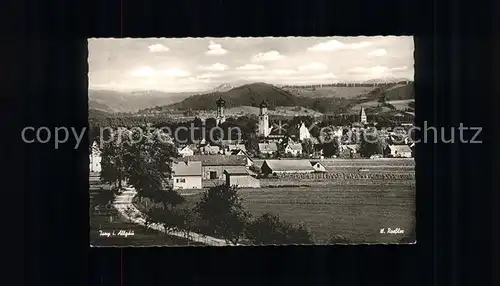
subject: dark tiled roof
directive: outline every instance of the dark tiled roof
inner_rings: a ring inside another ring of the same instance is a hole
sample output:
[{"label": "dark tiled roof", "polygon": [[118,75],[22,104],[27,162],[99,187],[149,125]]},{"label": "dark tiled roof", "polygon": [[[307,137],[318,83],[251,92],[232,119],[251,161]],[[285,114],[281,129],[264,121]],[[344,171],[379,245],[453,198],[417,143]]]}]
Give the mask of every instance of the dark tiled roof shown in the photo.
[{"label": "dark tiled roof", "polygon": [[309,160],[265,160],[264,164],[265,164],[273,171],[312,171],[314,170]]},{"label": "dark tiled roof", "polygon": [[236,166],[232,167],[229,167],[224,169],[224,172],[230,175],[249,175],[248,170],[243,166]]},{"label": "dark tiled roof", "polygon": [[201,176],[202,174],[202,162],[200,161],[182,161],[180,162],[174,162],[172,166],[172,175],[175,176]]},{"label": "dark tiled roof", "polygon": [[195,155],[193,156],[188,156],[183,158],[184,160],[191,161],[201,161],[203,166],[245,166],[247,163],[247,157],[239,155]]},{"label": "dark tiled roof", "polygon": [[260,143],[258,144],[259,148],[260,151],[275,152],[278,150],[277,144],[273,142],[271,143]]}]

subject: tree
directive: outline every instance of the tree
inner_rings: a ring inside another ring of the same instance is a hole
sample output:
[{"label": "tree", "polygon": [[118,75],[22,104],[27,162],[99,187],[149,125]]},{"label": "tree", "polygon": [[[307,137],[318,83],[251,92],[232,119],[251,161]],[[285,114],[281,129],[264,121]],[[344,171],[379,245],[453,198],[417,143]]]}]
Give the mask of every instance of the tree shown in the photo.
[{"label": "tree", "polygon": [[204,223],[213,233],[213,234],[221,237],[235,245],[239,242],[243,234],[249,214],[244,209],[242,205],[242,200],[237,192],[237,188],[224,185],[220,185],[211,188],[202,194],[200,201],[195,206],[194,211]]},{"label": "tree", "polygon": [[153,223],[157,223],[162,225],[166,233],[169,233],[173,231],[185,231],[185,227],[187,223],[188,219],[187,220],[188,214],[182,209],[177,209],[172,207],[162,208],[154,207],[156,208],[151,208],[145,212],[146,221],[146,225],[149,225]]},{"label": "tree", "polygon": [[338,156],[339,154],[339,142],[338,138],[332,138],[323,143],[323,155],[326,157]]},{"label": "tree", "polygon": [[94,195],[91,201],[93,206],[108,207],[114,200],[115,196],[118,192],[118,190],[112,188],[108,189],[100,188],[98,192]]},{"label": "tree", "polygon": [[112,184],[116,186],[120,189],[122,189],[122,182],[126,177],[126,170],[127,168],[124,162],[125,152],[124,148],[115,141],[110,141],[112,142],[105,143],[102,149],[101,156],[101,170],[100,177],[103,182]]},{"label": "tree", "polygon": [[272,244],[312,244],[312,238],[308,230],[302,225],[296,225],[296,226],[281,220],[278,215],[276,215],[269,213],[264,213],[264,214],[250,222],[249,222],[245,232],[248,239],[249,239],[256,244],[263,244],[267,245]]},{"label": "tree", "polygon": [[170,175],[170,163],[174,157],[177,157],[177,151],[173,144],[168,140],[167,135],[155,130],[146,129],[146,132],[142,131],[136,131],[129,133],[131,139],[128,143],[121,146],[125,149],[123,161],[128,181],[138,192],[141,197],[143,194],[163,190],[163,183],[165,183]]},{"label": "tree", "polygon": [[364,132],[360,134],[359,152],[361,156],[366,158],[377,154],[382,154],[383,152],[384,147],[384,143],[382,139],[374,133],[370,132]]},{"label": "tree", "polygon": [[304,154],[309,155],[314,153],[314,145],[311,139],[305,139],[303,143],[302,142],[303,152]]},{"label": "tree", "polygon": [[168,189],[166,190],[145,190],[141,193],[141,197],[149,199],[155,203],[161,203],[165,209],[169,207],[176,207],[176,206],[185,202],[185,198],[175,191],[176,190]]},{"label": "tree", "polygon": [[328,242],[330,244],[347,244],[351,242],[347,237],[342,235],[336,234],[331,234],[329,239]]}]

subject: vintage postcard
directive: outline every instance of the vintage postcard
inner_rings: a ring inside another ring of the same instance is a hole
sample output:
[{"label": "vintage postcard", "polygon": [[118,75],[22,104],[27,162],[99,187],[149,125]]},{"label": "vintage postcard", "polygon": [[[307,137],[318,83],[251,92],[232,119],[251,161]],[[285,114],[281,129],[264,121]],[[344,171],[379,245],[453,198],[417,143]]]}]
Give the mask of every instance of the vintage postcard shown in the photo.
[{"label": "vintage postcard", "polygon": [[392,244],[415,243],[415,126],[413,36],[375,36],[371,37],[321,37],[89,39],[89,182],[90,246],[229,246],[274,245]]}]

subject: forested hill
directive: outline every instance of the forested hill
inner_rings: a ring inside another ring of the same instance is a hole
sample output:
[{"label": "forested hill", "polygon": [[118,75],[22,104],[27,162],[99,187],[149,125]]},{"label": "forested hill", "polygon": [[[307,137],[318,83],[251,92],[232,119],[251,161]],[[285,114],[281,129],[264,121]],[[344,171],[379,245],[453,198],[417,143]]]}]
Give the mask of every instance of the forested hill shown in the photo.
[{"label": "forested hill", "polygon": [[308,96],[301,96],[270,84],[262,83],[248,84],[222,92],[216,92],[194,95],[187,98],[178,103],[150,108],[140,111],[145,113],[152,111],[166,112],[169,110],[212,110],[216,109],[216,101],[220,98],[224,99],[226,108],[245,106],[251,106],[258,107],[264,99],[270,109],[279,106],[299,106],[312,109],[324,113],[331,113],[344,112],[348,110],[353,106],[362,102],[374,100],[378,101],[382,99],[387,100],[414,98],[413,85],[403,85],[395,84],[371,89],[356,96],[345,97],[340,93],[334,93],[330,96],[325,96],[325,91],[321,91],[321,96],[314,96],[314,91],[308,92]]}]

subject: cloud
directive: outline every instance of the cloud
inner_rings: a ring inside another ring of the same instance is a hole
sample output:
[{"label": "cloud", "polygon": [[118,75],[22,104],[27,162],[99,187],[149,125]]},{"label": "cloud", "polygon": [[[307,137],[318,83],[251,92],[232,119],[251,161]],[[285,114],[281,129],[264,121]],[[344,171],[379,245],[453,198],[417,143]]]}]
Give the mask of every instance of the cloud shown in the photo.
[{"label": "cloud", "polygon": [[133,75],[139,77],[148,77],[154,75],[155,70],[150,67],[143,67],[133,72]]},{"label": "cloud", "polygon": [[248,64],[241,66],[236,69],[240,70],[260,70],[264,69],[264,66],[255,64]]},{"label": "cloud", "polygon": [[191,74],[187,71],[179,69],[174,69],[158,70],[158,71],[150,67],[143,67],[134,71],[132,74],[133,76],[138,77],[155,77],[159,76],[164,77],[185,77],[190,75]]},{"label": "cloud", "polygon": [[318,71],[327,70],[328,68],[327,66],[321,63],[320,63],[314,62],[316,63],[313,63],[306,65],[299,66],[298,69],[302,71]]},{"label": "cloud", "polygon": [[258,62],[265,61],[273,61],[278,60],[283,58],[285,56],[281,55],[278,51],[272,50],[274,51],[270,51],[263,53],[259,53],[253,56],[251,60],[254,61]]},{"label": "cloud", "polygon": [[332,73],[327,73],[325,74],[321,74],[312,76],[312,78],[317,79],[335,79],[338,77]]},{"label": "cloud", "polygon": [[274,69],[276,70],[272,70],[271,73],[275,75],[291,75],[296,73],[296,71],[291,69]]},{"label": "cloud", "polygon": [[403,67],[397,67],[389,69],[392,71],[403,71],[408,70],[408,67],[406,66],[401,66]]},{"label": "cloud", "polygon": [[365,41],[357,43],[344,43],[337,40],[330,40],[330,41],[319,43],[308,48],[309,51],[326,51],[347,50],[354,50],[364,48],[369,46],[373,43]]},{"label": "cloud", "polygon": [[216,42],[210,41],[208,48],[208,51],[204,54],[209,55],[223,55],[227,53],[227,50],[226,50],[219,44],[214,43]]},{"label": "cloud", "polygon": [[[266,82],[272,84],[298,84],[340,82],[360,82],[372,79],[395,78],[414,78],[414,61],[413,57],[414,45],[412,37],[382,36],[372,37],[277,38],[225,38],[143,39],[122,39],[118,40],[104,39],[89,40],[89,87],[97,86],[123,90],[130,89],[138,90],[153,89],[172,91],[199,90],[203,91],[211,90],[212,85],[224,83],[251,82]],[[258,80],[250,81],[249,76]]]},{"label": "cloud", "polygon": [[406,66],[390,68],[383,66],[374,66],[376,67],[371,67],[367,68],[363,67],[357,67],[353,68],[348,71],[350,73],[362,74],[366,73],[371,74],[382,74],[387,72],[396,71],[402,71],[407,70]]},{"label": "cloud", "polygon": [[221,75],[220,74],[212,73],[207,73],[197,76],[197,79],[208,79],[221,77]]},{"label": "cloud", "polygon": [[158,73],[158,75],[169,77],[185,77],[190,75],[190,72],[186,71],[187,70],[175,69],[166,69],[168,70],[163,70]]},{"label": "cloud", "polygon": [[377,49],[367,54],[370,56],[376,56],[378,57],[387,55],[387,51],[384,49]]},{"label": "cloud", "polygon": [[155,44],[148,46],[149,51],[152,52],[165,52],[170,50],[169,48],[161,44]]},{"label": "cloud", "polygon": [[209,66],[198,66],[197,68],[198,70],[211,71],[223,71],[227,69],[228,67],[227,65],[219,63],[216,63]]}]

